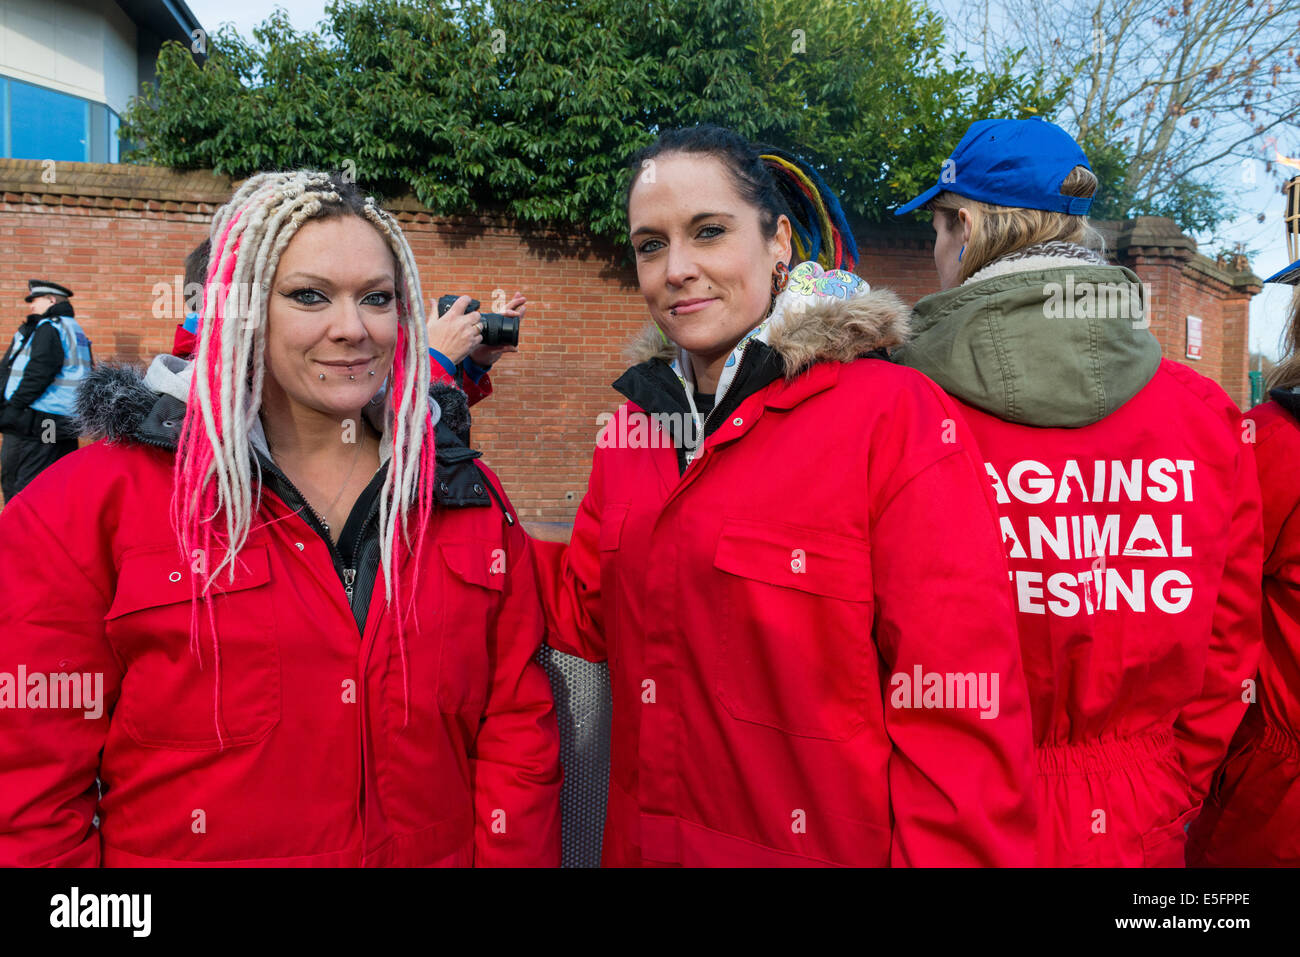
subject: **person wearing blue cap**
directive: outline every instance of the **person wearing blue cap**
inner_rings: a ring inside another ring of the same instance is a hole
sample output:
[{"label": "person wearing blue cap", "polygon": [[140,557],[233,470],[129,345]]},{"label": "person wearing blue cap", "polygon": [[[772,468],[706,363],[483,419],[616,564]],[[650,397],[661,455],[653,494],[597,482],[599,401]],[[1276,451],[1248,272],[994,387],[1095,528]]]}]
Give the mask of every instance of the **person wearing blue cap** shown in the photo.
[{"label": "person wearing blue cap", "polygon": [[998,510],[1032,707],[1037,769],[1038,863],[1045,866],[1183,866],[1186,826],[1195,818],[1246,707],[1242,690],[1254,679],[1259,653],[1260,500],[1251,447],[1240,440],[1240,411],[1217,384],[1163,357],[1149,326],[1148,293],[1132,271],[1106,263],[1102,239],[1086,218],[1099,184],[1082,149],[1063,129],[1040,119],[974,122],[945,162],[935,185],[897,211],[931,210],[941,291],[919,301],[913,312],[911,339],[893,358],[928,375],[961,403],[959,434],[980,446]]},{"label": "person wearing blue cap", "polygon": [[1269,400],[1248,413],[1254,427],[1255,455],[1263,501],[1264,563],[1261,593],[1264,654],[1260,658],[1257,694],[1249,707],[1203,813],[1189,830],[1187,861],[1191,866],[1300,866],[1300,481],[1295,464],[1300,460],[1300,263],[1298,259],[1265,281],[1295,286],[1284,339],[1285,355],[1268,376]]}]

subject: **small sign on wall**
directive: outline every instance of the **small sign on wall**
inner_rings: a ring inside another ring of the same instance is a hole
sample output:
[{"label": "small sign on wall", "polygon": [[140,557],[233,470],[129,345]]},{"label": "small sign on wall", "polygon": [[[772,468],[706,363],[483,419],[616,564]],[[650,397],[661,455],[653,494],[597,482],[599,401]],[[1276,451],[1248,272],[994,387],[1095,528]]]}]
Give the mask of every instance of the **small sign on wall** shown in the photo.
[{"label": "small sign on wall", "polygon": [[1202,359],[1202,336],[1203,320],[1199,317],[1187,315],[1187,334],[1186,357],[1190,359]]}]

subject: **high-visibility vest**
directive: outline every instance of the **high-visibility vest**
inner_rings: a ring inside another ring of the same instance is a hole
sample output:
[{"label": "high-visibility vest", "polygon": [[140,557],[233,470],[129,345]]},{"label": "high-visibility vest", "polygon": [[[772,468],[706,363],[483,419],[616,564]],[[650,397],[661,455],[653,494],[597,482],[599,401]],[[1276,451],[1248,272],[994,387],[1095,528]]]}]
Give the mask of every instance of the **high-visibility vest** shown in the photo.
[{"label": "high-visibility vest", "polygon": [[[35,411],[71,417],[75,412],[77,389],[92,369],[91,342],[73,316],[60,316],[41,319],[36,328],[46,323],[52,323],[58,333],[64,354],[64,364],[58,375],[51,384],[30,406]],[[32,343],[35,337],[35,328],[20,347],[12,363],[5,389],[5,400],[10,399],[19,386],[30,358]],[[17,334],[10,350],[17,344]]]}]

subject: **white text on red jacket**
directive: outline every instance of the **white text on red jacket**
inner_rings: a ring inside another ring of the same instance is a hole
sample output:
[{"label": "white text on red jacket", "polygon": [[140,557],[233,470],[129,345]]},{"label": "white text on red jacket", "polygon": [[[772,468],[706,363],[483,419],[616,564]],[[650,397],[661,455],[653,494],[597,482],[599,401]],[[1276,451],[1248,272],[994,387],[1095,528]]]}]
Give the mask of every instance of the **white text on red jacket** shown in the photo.
[{"label": "white text on red jacket", "polygon": [[[1065,460],[1056,470],[1034,459],[1018,460],[1001,474],[992,462],[985,463],[999,507],[1001,532],[1019,612],[1067,617],[1116,610],[1123,605],[1135,612],[1155,611],[1177,615],[1192,603],[1193,580],[1175,559],[1191,559],[1194,551],[1185,537],[1181,504],[1193,502],[1193,460],[1158,458],[1148,460]],[[1043,571],[1062,562],[1081,563],[1073,570]],[[1030,513],[1012,503],[1039,507]],[[1110,567],[1109,558],[1118,558],[1121,567]]]}]

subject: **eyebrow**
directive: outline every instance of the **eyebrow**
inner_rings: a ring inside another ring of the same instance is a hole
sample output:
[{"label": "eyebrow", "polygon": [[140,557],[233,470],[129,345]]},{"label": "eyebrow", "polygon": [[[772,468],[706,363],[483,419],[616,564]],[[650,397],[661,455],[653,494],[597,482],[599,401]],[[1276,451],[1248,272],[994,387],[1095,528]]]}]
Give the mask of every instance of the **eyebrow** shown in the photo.
[{"label": "eyebrow", "polygon": [[[333,280],[323,276],[299,271],[290,274],[284,277],[284,282],[296,278],[315,282],[319,284],[333,287],[335,284]],[[366,287],[385,284],[386,283],[395,284],[395,278],[390,274],[369,279],[361,285]]]},{"label": "eyebrow", "polygon": [[[725,212],[702,212],[691,217],[690,224],[693,225],[701,220],[718,218],[735,219],[735,215]],[[630,235],[633,237],[643,233],[660,231],[648,226],[642,226],[633,231]]]}]

